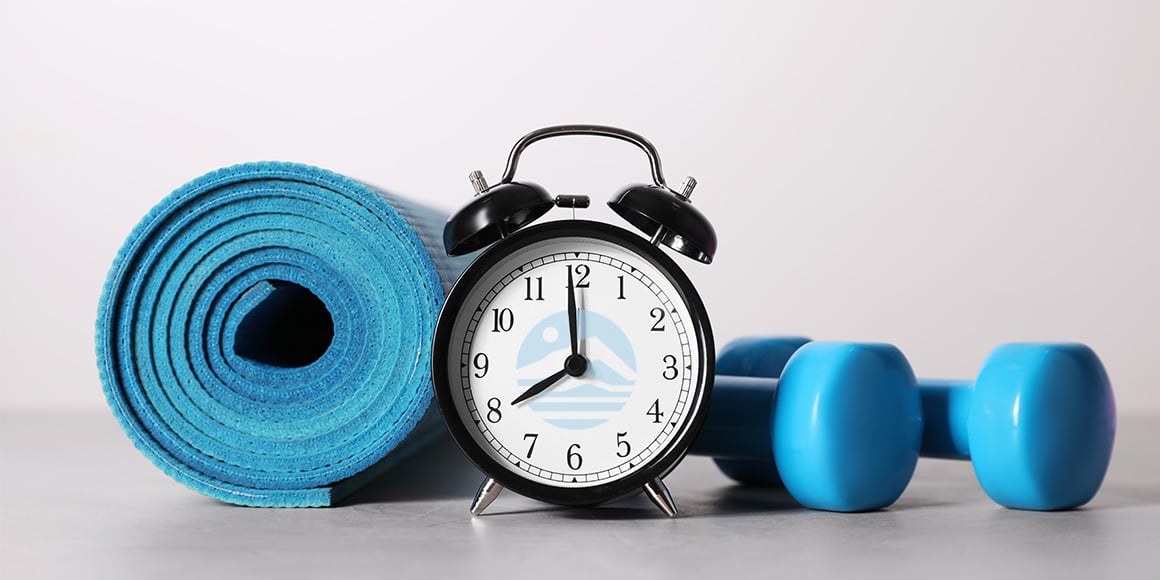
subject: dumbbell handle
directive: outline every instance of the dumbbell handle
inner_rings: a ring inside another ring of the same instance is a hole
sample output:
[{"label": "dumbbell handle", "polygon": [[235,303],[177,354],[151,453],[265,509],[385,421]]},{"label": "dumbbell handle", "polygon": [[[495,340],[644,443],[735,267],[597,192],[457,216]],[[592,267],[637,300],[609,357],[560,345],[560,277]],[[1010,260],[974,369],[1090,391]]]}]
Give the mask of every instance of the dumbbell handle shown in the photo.
[{"label": "dumbbell handle", "polygon": [[773,405],[778,379],[717,375],[714,382],[714,389],[707,418],[698,436],[690,450],[692,454],[728,459],[773,460],[772,435],[772,417]]},{"label": "dumbbell handle", "polygon": [[[716,379],[708,417],[690,451],[694,454],[726,459],[773,460],[772,437],[772,414],[778,379],[718,375]],[[972,381],[954,380],[919,379],[918,386],[921,397],[924,420],[921,455],[928,457],[970,460],[966,426],[971,394]]]},{"label": "dumbbell handle", "polygon": [[960,380],[918,379],[918,385],[920,393],[924,420],[923,433],[920,455],[926,457],[965,460],[970,460],[967,425],[968,412],[970,408],[973,381]]}]

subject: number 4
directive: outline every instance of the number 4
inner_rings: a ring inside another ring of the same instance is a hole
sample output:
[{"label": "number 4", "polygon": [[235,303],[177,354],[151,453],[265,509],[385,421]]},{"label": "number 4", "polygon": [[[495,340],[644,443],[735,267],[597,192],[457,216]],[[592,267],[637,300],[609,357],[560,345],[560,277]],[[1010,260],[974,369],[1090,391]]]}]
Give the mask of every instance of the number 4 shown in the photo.
[{"label": "number 4", "polygon": [[660,411],[659,398],[654,401],[646,414],[653,417],[653,423],[661,423],[664,413]]}]

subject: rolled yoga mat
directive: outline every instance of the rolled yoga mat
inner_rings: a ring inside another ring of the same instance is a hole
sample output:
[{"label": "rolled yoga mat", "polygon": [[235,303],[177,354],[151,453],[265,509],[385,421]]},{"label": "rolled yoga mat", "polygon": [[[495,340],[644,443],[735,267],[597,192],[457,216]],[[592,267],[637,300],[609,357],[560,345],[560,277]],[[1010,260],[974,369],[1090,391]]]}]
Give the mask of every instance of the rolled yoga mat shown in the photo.
[{"label": "rolled yoga mat", "polygon": [[99,305],[96,338],[98,365],[109,405],[134,444],[165,473],[194,490],[226,502],[255,506],[327,506],[339,501],[439,432],[441,425],[430,414],[430,339],[443,298],[467,262],[445,258],[440,237],[447,215],[329,171],[303,165],[265,162],[240,165],[212,172],[176,190],[149,212],[124,243],[109,273]]}]

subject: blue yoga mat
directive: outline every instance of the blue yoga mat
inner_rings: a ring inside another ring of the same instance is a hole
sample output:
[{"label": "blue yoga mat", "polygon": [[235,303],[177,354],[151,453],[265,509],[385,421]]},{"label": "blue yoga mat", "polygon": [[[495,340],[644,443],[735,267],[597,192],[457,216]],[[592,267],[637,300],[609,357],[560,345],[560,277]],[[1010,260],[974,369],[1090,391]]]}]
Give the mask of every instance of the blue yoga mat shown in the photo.
[{"label": "blue yoga mat", "polygon": [[110,270],[99,305],[96,334],[97,361],[109,405],[134,444],[165,473],[198,492],[231,503],[256,506],[323,506],[335,504],[443,428],[430,411],[430,339],[443,298],[467,262],[444,257],[440,234],[447,215],[323,169],[290,163],[262,162],[235,166],[210,173],[176,190],[150,211],[127,239]]}]

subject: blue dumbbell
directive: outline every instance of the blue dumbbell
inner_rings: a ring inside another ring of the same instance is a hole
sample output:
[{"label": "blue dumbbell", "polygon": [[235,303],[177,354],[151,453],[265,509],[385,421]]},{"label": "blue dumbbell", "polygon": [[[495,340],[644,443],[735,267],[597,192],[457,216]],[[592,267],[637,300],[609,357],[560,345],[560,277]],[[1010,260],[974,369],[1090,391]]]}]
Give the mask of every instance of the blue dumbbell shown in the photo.
[{"label": "blue dumbbell", "polygon": [[722,471],[740,482],[760,484],[783,483],[793,497],[809,508],[837,511],[862,511],[887,507],[899,497],[910,480],[919,455],[971,460],[981,486],[992,499],[1007,507],[1038,510],[1068,509],[1087,503],[1098,490],[1109,463],[1115,428],[1114,402],[1104,367],[1091,349],[1080,344],[1007,344],[992,352],[973,386],[966,381],[916,381],[906,357],[889,344],[810,343],[805,339],[752,338],[735,341],[720,352],[710,414],[692,452],[715,457]]}]

